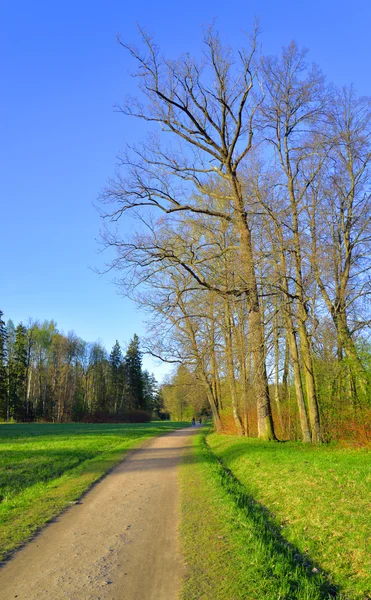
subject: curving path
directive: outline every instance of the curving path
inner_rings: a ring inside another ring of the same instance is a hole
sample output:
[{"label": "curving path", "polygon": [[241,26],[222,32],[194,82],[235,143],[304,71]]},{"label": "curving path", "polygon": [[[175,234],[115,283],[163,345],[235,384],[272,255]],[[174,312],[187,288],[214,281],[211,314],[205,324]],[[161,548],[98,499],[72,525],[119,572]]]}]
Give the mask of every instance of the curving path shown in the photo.
[{"label": "curving path", "polygon": [[77,503],[61,515],[12,558],[0,571],[0,594],[2,600],[146,600],[174,600],[178,598],[183,571],[183,565],[178,542],[178,491],[177,468],[183,451],[190,445],[191,437],[197,430],[189,428],[181,430],[153,439],[140,449],[132,452],[100,482]]}]

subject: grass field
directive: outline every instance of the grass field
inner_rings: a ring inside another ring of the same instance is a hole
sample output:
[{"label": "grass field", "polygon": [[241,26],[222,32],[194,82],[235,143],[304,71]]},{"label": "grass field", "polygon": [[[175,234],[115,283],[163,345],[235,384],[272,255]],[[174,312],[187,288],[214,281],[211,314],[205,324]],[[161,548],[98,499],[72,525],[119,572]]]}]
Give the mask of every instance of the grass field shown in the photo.
[{"label": "grass field", "polygon": [[371,597],[371,471],[369,451],[345,449],[334,446],[309,447],[299,443],[266,443],[255,440],[212,434],[205,439],[198,435],[193,455],[185,460],[181,470],[182,520],[183,542],[188,571],[183,593],[183,600],[292,600],[316,600],[329,598],[366,600]]},{"label": "grass field", "polygon": [[29,538],[37,529],[55,516],[70,503],[75,501],[96,481],[113,466],[121,460],[127,450],[141,443],[147,438],[168,432],[185,424],[170,422],[156,422],[141,424],[0,424],[0,560]]}]

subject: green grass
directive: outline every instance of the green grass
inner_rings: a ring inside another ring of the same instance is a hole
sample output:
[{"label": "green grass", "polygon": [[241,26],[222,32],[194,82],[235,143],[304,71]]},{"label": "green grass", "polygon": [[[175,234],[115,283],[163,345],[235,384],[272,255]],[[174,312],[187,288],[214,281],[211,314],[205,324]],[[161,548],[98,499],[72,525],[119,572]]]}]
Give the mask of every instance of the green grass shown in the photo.
[{"label": "green grass", "polygon": [[75,501],[95,482],[122,459],[127,450],[141,444],[147,438],[168,432],[186,424],[170,422],[155,422],[141,424],[0,424],[0,560],[4,559],[11,551],[18,547],[33,535],[35,531],[62,511],[70,503]]},{"label": "green grass", "polygon": [[183,546],[188,566],[182,600],[319,600],[333,597],[362,600],[371,597],[371,518],[371,484],[370,453],[366,450],[349,450],[334,446],[310,447],[297,443],[268,443],[213,434],[205,442],[203,436],[197,437],[193,454],[185,459],[181,472],[182,522]]}]

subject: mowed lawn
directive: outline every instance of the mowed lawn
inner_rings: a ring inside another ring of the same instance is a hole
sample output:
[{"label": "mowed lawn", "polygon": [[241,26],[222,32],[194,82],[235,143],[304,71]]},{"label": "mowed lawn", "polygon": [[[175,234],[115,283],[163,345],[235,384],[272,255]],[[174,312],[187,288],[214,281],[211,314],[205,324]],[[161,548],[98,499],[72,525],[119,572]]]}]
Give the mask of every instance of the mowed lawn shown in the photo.
[{"label": "mowed lawn", "polygon": [[142,424],[0,424],[0,560],[32,536],[35,531],[71,503],[75,501],[97,480],[122,459],[127,450],[141,443],[147,438],[166,433],[185,424],[170,422],[155,422]]},{"label": "mowed lawn", "polygon": [[322,600],[329,598],[367,600],[371,597],[371,452],[366,449],[349,449],[334,445],[313,447],[294,442],[282,443],[266,443],[251,439],[241,439],[231,436],[211,434],[204,438],[199,436],[192,456],[187,458],[182,468],[181,477],[184,551],[189,568],[183,592],[183,600],[257,600],[261,598],[273,600]]}]

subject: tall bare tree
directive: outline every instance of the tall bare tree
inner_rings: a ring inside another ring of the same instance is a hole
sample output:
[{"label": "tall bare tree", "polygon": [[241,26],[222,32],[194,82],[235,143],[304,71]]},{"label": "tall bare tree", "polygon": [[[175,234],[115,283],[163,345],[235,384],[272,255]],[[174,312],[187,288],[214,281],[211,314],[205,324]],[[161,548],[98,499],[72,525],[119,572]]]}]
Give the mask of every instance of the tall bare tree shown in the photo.
[{"label": "tall bare tree", "polygon": [[[249,200],[244,193],[241,176],[244,161],[252,148],[255,115],[262,100],[257,78],[256,43],[257,31],[251,37],[249,50],[239,50],[237,58],[230,49],[222,45],[218,36],[211,28],[204,35],[205,57],[202,62],[191,59],[188,54],[175,61],[163,59],[152,39],[142,32],[142,51],[122,43],[137,63],[138,69],[136,73],[144,101],[131,98],[119,109],[125,114],[160,125],[163,133],[178,140],[178,145],[163,147],[156,133],[143,147],[137,147],[121,160],[121,167],[125,167],[125,174],[120,173],[104,195],[104,200],[115,204],[108,216],[117,221],[127,210],[150,206],[171,214],[185,211],[233,222],[238,233],[243,273],[243,277],[239,283],[240,293],[245,294],[249,312],[249,335],[254,367],[254,383],[258,409],[259,438],[275,439],[271,412],[265,358],[263,325],[257,286],[251,225],[249,221]],[[220,209],[220,192],[217,201],[213,202],[214,191],[219,182],[225,187],[224,208]]]},{"label": "tall bare tree", "polygon": [[266,98],[261,109],[262,123],[268,140],[271,144],[281,172],[281,184],[286,187],[288,205],[290,209],[291,251],[294,259],[297,315],[297,320],[306,387],[313,442],[320,442],[322,438],[311,343],[308,333],[308,298],[306,294],[307,287],[304,276],[303,229],[301,218],[305,193],[317,174],[317,170],[313,172],[309,182],[304,173],[304,166],[308,157],[313,151],[312,135],[323,125],[327,100],[325,92],[326,88],[323,76],[315,66],[308,68],[305,61],[306,51],[300,51],[293,42],[284,49],[280,58],[269,57],[264,60],[264,84],[266,91]]},{"label": "tall bare tree", "polygon": [[370,268],[371,237],[370,194],[368,187],[371,161],[371,103],[369,98],[358,98],[353,88],[344,88],[340,90],[334,90],[331,104],[328,110],[327,144],[325,148],[327,152],[326,168],[322,170],[321,178],[308,191],[308,208],[311,237],[311,261],[317,283],[336,329],[338,341],[338,357],[341,361],[344,352],[351,362],[357,378],[363,390],[367,382],[366,372],[355,343],[355,335],[369,323],[369,315],[364,314],[365,301],[371,294]]}]

